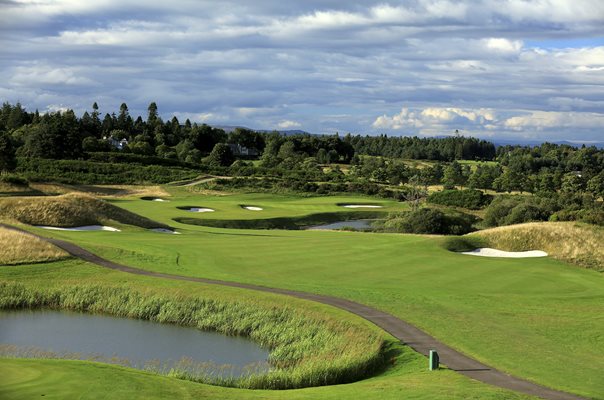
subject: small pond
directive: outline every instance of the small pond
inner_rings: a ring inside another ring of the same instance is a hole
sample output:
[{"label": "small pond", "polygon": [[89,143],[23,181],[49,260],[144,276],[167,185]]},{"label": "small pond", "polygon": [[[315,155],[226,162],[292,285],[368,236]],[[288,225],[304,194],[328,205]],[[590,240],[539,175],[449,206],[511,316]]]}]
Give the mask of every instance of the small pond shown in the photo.
[{"label": "small pond", "polygon": [[340,229],[344,227],[350,227],[359,230],[371,230],[371,224],[374,220],[365,219],[363,220],[353,220],[336,222],[328,224],[322,225],[312,226],[305,229],[330,230]]},{"label": "small pond", "polygon": [[122,318],[103,315],[49,310],[24,310],[14,311],[0,310],[0,349],[5,353],[26,357],[44,357],[94,360],[119,364],[141,369],[150,369],[165,373],[174,367],[194,373],[201,373],[225,376],[239,376],[249,371],[264,372],[268,370],[268,350],[262,348],[253,342],[244,338],[203,331],[193,328],[134,319]]}]

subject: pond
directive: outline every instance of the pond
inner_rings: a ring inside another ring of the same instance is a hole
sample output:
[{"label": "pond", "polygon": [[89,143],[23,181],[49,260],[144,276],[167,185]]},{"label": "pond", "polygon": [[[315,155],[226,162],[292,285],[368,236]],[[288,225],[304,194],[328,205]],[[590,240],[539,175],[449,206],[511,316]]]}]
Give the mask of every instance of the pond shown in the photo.
[{"label": "pond", "polygon": [[248,339],[169,324],[164,324],[142,320],[115,317],[104,315],[48,310],[24,310],[12,311],[0,310],[0,348],[5,355],[13,355],[25,357],[43,357],[93,360],[119,364],[141,369],[149,369],[164,373],[174,367],[195,374],[210,374],[228,377],[232,376],[237,377],[249,372],[268,372],[268,350],[260,347]]},{"label": "pond", "polygon": [[353,220],[336,222],[328,224],[313,226],[307,228],[307,229],[326,230],[331,230],[340,229],[344,227],[348,227],[353,228],[359,230],[371,230],[371,223],[375,220],[362,219],[364,220]]}]

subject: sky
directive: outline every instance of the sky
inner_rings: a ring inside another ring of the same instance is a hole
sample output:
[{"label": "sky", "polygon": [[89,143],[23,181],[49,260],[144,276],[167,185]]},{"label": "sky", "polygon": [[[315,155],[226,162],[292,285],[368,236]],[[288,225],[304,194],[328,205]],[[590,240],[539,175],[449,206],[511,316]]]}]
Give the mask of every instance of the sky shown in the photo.
[{"label": "sky", "polygon": [[216,125],[241,125],[256,129],[300,129],[315,133],[338,133],[435,136],[455,133],[486,138],[516,138],[545,140],[604,141],[604,0],[472,0],[346,1],[324,0],[287,1],[101,0],[0,0],[0,101],[19,102],[29,110],[51,111],[72,108],[80,115],[97,102],[102,113],[117,111],[124,101],[133,116],[146,115],[149,102],[156,101],[162,117]]}]

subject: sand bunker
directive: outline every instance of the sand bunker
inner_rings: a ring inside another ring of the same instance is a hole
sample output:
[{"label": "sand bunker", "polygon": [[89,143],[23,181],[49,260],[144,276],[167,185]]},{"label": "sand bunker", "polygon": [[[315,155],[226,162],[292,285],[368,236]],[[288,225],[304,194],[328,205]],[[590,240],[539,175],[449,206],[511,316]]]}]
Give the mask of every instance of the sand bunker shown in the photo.
[{"label": "sand bunker", "polygon": [[171,200],[162,199],[164,198],[154,197],[141,197],[141,199],[147,201],[164,202],[168,202]]},{"label": "sand bunker", "polygon": [[462,252],[462,254],[478,256],[492,257],[515,258],[525,258],[540,257],[544,257],[548,255],[546,252],[538,250],[527,251],[517,252],[511,252],[490,248],[479,248],[472,251],[466,252]]},{"label": "sand bunker", "polygon": [[193,212],[201,212],[199,213],[206,212],[215,212],[215,210],[210,208],[196,207],[192,207],[187,209],[186,210],[186,211]]},{"label": "sand bunker", "polygon": [[169,229],[163,228],[153,228],[149,230],[157,233],[174,234],[180,234],[180,232],[177,232]]},{"label": "sand bunker", "polygon": [[254,211],[262,211],[263,209],[263,208],[255,206],[243,206],[241,207],[247,210]]},{"label": "sand bunker", "polygon": [[57,227],[47,226],[36,226],[39,228],[54,230],[67,231],[105,231],[120,232],[120,229],[108,226],[94,225],[84,226],[68,228]]},{"label": "sand bunker", "polygon": [[341,205],[342,207],[351,208],[383,208],[383,206],[378,205],[360,204],[344,204],[346,205]]}]

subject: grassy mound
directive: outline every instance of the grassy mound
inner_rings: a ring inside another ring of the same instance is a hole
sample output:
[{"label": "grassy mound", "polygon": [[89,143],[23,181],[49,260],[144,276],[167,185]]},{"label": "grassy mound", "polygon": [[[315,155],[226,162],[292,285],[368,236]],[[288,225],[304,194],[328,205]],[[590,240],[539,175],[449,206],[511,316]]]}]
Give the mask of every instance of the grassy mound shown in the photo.
[{"label": "grassy mound", "polygon": [[604,228],[587,224],[571,222],[536,222],[523,224],[499,227],[485,230],[471,234],[467,237],[478,237],[489,247],[510,251],[542,250],[557,259],[598,271],[604,271]]},{"label": "grassy mound", "polygon": [[168,226],[125,210],[92,196],[78,193],[72,193],[58,196],[38,197],[16,197],[0,199],[0,218],[16,220],[23,223],[34,225],[45,225],[61,227],[70,227],[110,223],[110,221],[147,228],[168,228]]},{"label": "grassy mound", "polygon": [[70,255],[58,248],[31,235],[0,227],[0,243],[4,244],[0,248],[0,265],[10,265],[51,261],[66,258]]},{"label": "grassy mound", "polygon": [[379,211],[357,211],[353,212],[337,212],[319,213],[302,216],[290,217],[282,217],[258,219],[245,219],[247,220],[234,219],[228,220],[224,219],[209,219],[178,217],[173,219],[178,222],[186,224],[221,228],[238,229],[274,229],[297,230],[310,226],[326,224],[342,221],[348,221],[362,219],[374,219],[382,217],[386,214]]}]

